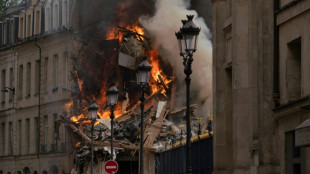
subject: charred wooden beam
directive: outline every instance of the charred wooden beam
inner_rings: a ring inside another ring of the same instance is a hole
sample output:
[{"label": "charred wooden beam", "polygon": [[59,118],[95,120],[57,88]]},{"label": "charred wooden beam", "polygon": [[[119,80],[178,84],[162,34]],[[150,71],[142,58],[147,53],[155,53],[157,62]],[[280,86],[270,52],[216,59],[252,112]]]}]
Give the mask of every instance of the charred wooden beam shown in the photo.
[{"label": "charred wooden beam", "polygon": [[160,77],[159,73],[157,77],[159,78],[161,84],[167,93],[168,91],[168,89],[161,76]]}]

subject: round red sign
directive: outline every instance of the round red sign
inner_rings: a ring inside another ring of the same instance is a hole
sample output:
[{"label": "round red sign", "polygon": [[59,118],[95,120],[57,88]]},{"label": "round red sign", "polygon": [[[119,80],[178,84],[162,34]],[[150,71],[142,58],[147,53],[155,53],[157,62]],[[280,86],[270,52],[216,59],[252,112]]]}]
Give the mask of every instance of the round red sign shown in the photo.
[{"label": "round red sign", "polygon": [[106,162],[104,167],[106,172],[109,174],[115,174],[118,170],[118,165],[116,161],[110,160]]}]

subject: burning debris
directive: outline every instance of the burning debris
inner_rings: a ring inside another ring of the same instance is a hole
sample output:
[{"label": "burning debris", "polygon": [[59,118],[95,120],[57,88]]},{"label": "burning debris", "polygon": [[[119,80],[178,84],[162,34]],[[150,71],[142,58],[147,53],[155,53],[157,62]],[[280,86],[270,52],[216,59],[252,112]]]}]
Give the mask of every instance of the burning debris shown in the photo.
[{"label": "burning debris", "polygon": [[[76,134],[75,155],[75,162],[80,172],[84,172],[89,164],[90,158],[91,128],[91,122],[87,116],[87,108],[91,103],[96,102],[99,107],[98,113],[98,117],[94,125],[94,145],[96,164],[111,158],[111,153],[116,157],[120,154],[129,156],[135,159],[136,152],[139,150],[140,134],[140,126],[139,122],[141,114],[139,96],[139,88],[136,83],[136,69],[143,55],[148,55],[152,68],[149,84],[146,91],[145,109],[144,116],[144,150],[155,152],[160,152],[181,145],[185,145],[185,139],[186,133],[184,128],[186,107],[179,108],[175,108],[175,101],[176,89],[175,76],[170,65],[164,62],[161,58],[158,52],[151,47],[149,40],[144,34],[144,30],[138,26],[132,27],[118,27],[119,30],[113,29],[105,35],[106,38],[102,40],[88,38],[87,44],[80,45],[79,51],[74,63],[75,70],[73,74],[76,80],[75,89],[71,100],[64,106],[68,117],[63,118],[65,124]],[[209,137],[212,133],[211,118],[204,121],[201,125],[202,119],[195,115],[196,104],[191,106],[192,126],[192,140],[194,141],[202,137]],[[120,91],[119,100],[114,112],[115,117],[113,146],[115,147],[113,153],[110,148],[111,138],[110,115],[110,111],[107,105],[106,91],[113,84],[117,85]],[[97,38],[100,36],[96,35],[91,38]]]}]

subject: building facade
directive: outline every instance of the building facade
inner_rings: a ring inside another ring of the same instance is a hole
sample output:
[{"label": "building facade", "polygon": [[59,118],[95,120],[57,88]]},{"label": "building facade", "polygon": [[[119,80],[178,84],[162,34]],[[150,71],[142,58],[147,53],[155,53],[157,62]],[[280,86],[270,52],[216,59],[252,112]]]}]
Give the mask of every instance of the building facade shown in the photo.
[{"label": "building facade", "polygon": [[253,174],[257,173],[262,174],[272,173],[287,174],[303,174],[310,173],[310,163],[309,132],[305,131],[301,135],[296,128],[305,126],[309,128],[307,124],[310,118],[309,105],[310,84],[308,79],[310,60],[307,52],[310,48],[310,19],[310,0],[236,0],[213,0],[213,65],[214,121],[214,174],[232,173],[241,174],[249,173]]},{"label": "building facade", "polygon": [[60,116],[63,116],[64,106],[71,96],[71,88],[73,81],[71,75],[72,65],[70,57],[72,45],[71,14],[73,6],[74,0],[30,0],[23,1],[18,6],[9,8],[5,17],[0,24],[0,41],[1,45],[0,52],[1,86],[0,127],[0,174],[23,173],[70,173],[73,165],[73,160],[70,151],[70,140],[67,129],[64,124],[60,124]]}]

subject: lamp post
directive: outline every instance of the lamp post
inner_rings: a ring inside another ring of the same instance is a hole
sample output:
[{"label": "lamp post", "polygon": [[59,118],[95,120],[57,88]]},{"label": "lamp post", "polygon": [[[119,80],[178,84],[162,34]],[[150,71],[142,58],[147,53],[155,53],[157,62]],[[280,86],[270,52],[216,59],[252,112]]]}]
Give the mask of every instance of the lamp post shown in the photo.
[{"label": "lamp post", "polygon": [[111,122],[111,159],[112,161],[114,156],[113,147],[113,136],[114,132],[113,127],[113,119],[115,118],[114,115],[114,108],[117,103],[118,99],[118,94],[119,92],[117,88],[115,87],[117,86],[112,86],[112,88],[111,86],[107,92],[108,103],[108,106],[112,107],[111,108],[110,112],[111,112],[110,116]]},{"label": "lamp post", "polygon": [[200,31],[200,28],[196,27],[192,20],[193,20],[194,15],[187,15],[187,20],[182,20],[183,25],[179,32],[175,33],[178,41],[180,57],[181,55],[183,58],[184,72],[186,76],[185,80],[186,82],[186,134],[187,132],[186,139],[186,172],[187,174],[191,174],[192,172],[191,161],[191,144],[190,139],[191,141],[190,113],[190,80],[191,82],[190,76],[192,72],[191,65],[193,61],[193,54],[196,50],[198,36]]},{"label": "lamp post", "polygon": [[147,61],[147,57],[143,57],[143,59],[141,63],[138,66],[137,71],[138,69],[137,76],[137,82],[141,89],[140,102],[141,100],[141,124],[140,122],[141,130],[141,134],[140,139],[141,137],[140,150],[140,174],[142,174],[144,173],[143,168],[143,138],[144,140],[143,133],[143,125],[144,107],[144,103],[145,99],[144,95],[145,89],[149,82],[150,72],[152,68],[152,67]]},{"label": "lamp post", "polygon": [[88,109],[88,117],[91,121],[91,174],[93,174],[93,156],[94,158],[93,151],[94,138],[93,134],[94,128],[94,124],[96,120],[97,116],[97,112],[99,108],[96,103],[94,103],[90,105]]}]

